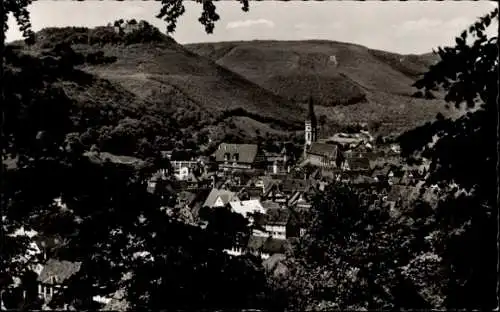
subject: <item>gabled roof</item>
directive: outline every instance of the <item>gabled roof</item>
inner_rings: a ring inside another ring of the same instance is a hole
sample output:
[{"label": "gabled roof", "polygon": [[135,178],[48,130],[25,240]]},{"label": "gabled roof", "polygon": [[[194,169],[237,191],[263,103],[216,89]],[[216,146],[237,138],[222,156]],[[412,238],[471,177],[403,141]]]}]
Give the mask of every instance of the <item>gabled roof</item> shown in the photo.
[{"label": "gabled roof", "polygon": [[316,142],[312,143],[308,151],[306,152],[309,154],[318,155],[332,158],[336,158],[337,157],[338,149],[337,145],[322,143],[321,143]]},{"label": "gabled roof", "polygon": [[263,214],[266,212],[262,205],[261,205],[259,200],[246,200],[244,201],[233,201],[229,202],[229,204],[233,212],[238,213],[244,216],[244,217],[248,217],[246,216],[251,213],[258,212]]},{"label": "gabled roof", "polygon": [[81,266],[81,262],[72,262],[63,260],[49,259],[44,266],[42,271],[37,279],[40,282],[48,284],[61,284],[80,271]]},{"label": "gabled roof", "polygon": [[236,194],[236,193],[226,190],[220,190],[216,188],[212,189],[204,203],[203,206],[211,207],[215,204],[216,200],[220,197],[222,201],[226,204],[230,202],[231,200],[236,199],[237,199]]},{"label": "gabled roof", "polygon": [[370,170],[371,166],[370,165],[370,160],[366,157],[348,157],[347,160],[350,170]]},{"label": "gabled roof", "polygon": [[251,198],[260,198],[262,195],[263,191],[261,187],[256,187],[246,186],[242,188],[241,188],[238,194],[244,196],[242,195],[247,195]]},{"label": "gabled roof", "polygon": [[214,155],[217,162],[224,162],[225,158],[224,157],[226,153],[230,153],[230,160],[232,161],[233,155],[237,153],[239,155],[238,160],[239,163],[243,163],[250,164],[254,163],[258,150],[258,145],[254,144],[235,144],[221,143],[218,148]]},{"label": "gabled roof", "polygon": [[276,187],[281,184],[282,181],[278,179],[272,179],[274,178],[267,176],[265,176],[260,179],[262,180],[264,187],[264,191],[263,191],[265,194],[269,192],[273,187]]}]

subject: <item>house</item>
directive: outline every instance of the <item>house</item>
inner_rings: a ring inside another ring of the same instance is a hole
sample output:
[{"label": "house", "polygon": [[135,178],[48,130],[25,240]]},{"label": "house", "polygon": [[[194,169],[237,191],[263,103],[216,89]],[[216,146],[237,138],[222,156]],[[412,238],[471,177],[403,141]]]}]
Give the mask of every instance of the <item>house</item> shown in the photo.
[{"label": "house", "polygon": [[294,160],[294,156],[287,152],[286,148],[282,148],[284,149],[279,153],[265,153],[266,161],[266,171],[275,174],[285,173],[289,173],[293,164]]},{"label": "house", "polygon": [[200,178],[196,177],[194,173],[192,172],[190,172],[188,176],[181,182],[184,182],[185,184],[185,188],[188,190],[194,190],[198,189],[201,185],[202,184]]},{"label": "house", "polygon": [[38,285],[38,294],[45,302],[49,302],[55,294],[68,287],[67,284],[70,278],[77,274],[81,268],[81,262],[73,262],[62,260],[57,260],[52,258],[47,261],[37,279]]},{"label": "house", "polygon": [[274,238],[281,239],[287,239],[286,227],[290,216],[290,211],[287,209],[283,209],[279,208],[277,209],[271,209],[267,210],[262,221],[261,220],[264,229],[266,233],[270,236]]},{"label": "house", "polygon": [[229,202],[234,201],[239,201],[239,199],[236,195],[236,193],[226,190],[219,189],[213,188],[209,194],[208,195],[203,205],[203,207],[207,207],[211,208],[218,207],[225,207]]},{"label": "house", "polygon": [[313,142],[310,146],[306,151],[305,156],[305,163],[310,165],[315,166],[326,168],[334,168],[341,167],[344,160],[343,154],[339,149],[337,145],[324,143]]},{"label": "house", "polygon": [[248,169],[261,168],[265,167],[265,156],[256,144],[237,144],[221,143],[216,151],[213,155],[220,168],[224,170],[237,169]]},{"label": "house", "polygon": [[371,169],[370,161],[368,157],[367,157],[363,154],[353,153],[349,153],[351,154],[346,154],[345,160],[343,164],[343,169],[349,171],[368,173]]},{"label": "house", "polygon": [[170,162],[173,172],[174,176],[179,180],[185,180],[201,165],[196,161],[172,161]]},{"label": "house", "polygon": [[232,212],[238,213],[244,216],[244,217],[248,217],[250,214],[258,212],[259,213],[263,214],[266,212],[259,200],[246,200],[244,201],[230,201],[229,204],[230,207]]},{"label": "house", "polygon": [[281,179],[277,179],[270,176],[261,176],[248,183],[262,189],[262,197],[266,199],[273,200],[282,197],[286,197],[282,193],[280,189]]},{"label": "house", "polygon": [[287,199],[287,195],[281,189],[281,181],[277,182],[276,182],[269,186],[269,187],[263,195],[262,198],[265,201],[271,201],[282,204],[286,204]]},{"label": "house", "polygon": [[295,207],[301,209],[310,209],[312,205],[311,204],[310,198],[309,194],[305,191],[296,191],[289,199],[287,203],[287,207]]}]

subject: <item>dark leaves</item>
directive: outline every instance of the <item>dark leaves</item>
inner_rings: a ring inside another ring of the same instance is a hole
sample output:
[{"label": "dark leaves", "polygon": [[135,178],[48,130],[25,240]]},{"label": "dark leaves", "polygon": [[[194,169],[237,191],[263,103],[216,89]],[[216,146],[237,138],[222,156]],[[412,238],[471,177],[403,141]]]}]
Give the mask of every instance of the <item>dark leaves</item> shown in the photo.
[{"label": "dark leaves", "polygon": [[[167,24],[167,33],[171,33],[175,32],[178,20],[185,12],[185,7],[183,3],[184,0],[161,0],[162,7],[156,17],[164,20]],[[206,32],[210,34],[214,32],[215,24],[220,18],[216,11],[216,7],[213,0],[199,0],[195,1],[202,4],[202,14],[198,20],[204,27]],[[249,0],[238,0],[242,5],[242,10],[246,13],[249,9]]]}]

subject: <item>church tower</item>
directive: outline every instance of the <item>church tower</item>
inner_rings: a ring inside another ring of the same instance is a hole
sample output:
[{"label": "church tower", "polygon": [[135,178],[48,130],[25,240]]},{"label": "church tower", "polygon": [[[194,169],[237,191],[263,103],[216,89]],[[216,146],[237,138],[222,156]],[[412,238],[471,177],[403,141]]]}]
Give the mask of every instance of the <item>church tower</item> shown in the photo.
[{"label": "church tower", "polygon": [[312,97],[309,97],[308,104],[308,114],[305,121],[305,136],[304,155],[305,155],[311,144],[317,140],[317,135],[318,131],[317,126],[317,122],[316,117],[314,111],[314,107]]}]

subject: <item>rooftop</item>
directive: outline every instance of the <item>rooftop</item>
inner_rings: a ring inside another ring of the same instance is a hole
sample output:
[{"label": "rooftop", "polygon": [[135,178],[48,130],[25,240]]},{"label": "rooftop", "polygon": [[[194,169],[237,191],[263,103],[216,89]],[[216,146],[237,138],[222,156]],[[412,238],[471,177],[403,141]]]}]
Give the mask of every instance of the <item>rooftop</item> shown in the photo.
[{"label": "rooftop", "polygon": [[233,212],[238,213],[244,216],[246,218],[248,214],[258,212],[263,214],[266,212],[259,200],[246,200],[244,201],[233,201],[229,203]]},{"label": "rooftop", "polygon": [[252,164],[255,160],[258,150],[258,146],[255,144],[237,144],[221,143],[218,148],[214,155],[217,162],[225,162],[225,154],[228,153],[230,154],[230,159],[231,161],[234,154],[238,154],[238,162],[241,163]]},{"label": "rooftop", "polygon": [[203,206],[212,207],[215,203],[218,197],[219,198],[223,201],[224,205],[225,204],[229,203],[231,200],[236,199],[236,194],[237,193],[226,190],[219,189],[213,188],[210,192],[208,196],[203,205]]}]

